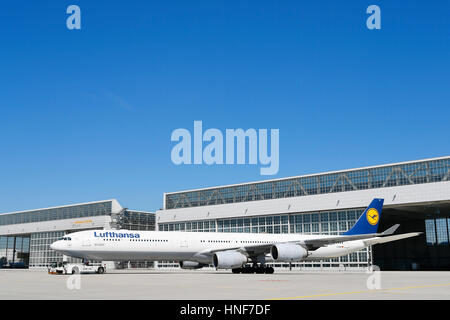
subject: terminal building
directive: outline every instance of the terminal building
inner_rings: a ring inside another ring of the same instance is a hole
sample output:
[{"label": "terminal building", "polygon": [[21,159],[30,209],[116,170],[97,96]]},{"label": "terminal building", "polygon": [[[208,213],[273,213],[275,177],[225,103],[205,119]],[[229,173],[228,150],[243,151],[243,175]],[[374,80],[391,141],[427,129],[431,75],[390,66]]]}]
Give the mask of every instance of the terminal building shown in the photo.
[{"label": "terminal building", "polygon": [[[62,262],[63,258],[70,262],[80,262],[79,259],[64,257],[49,248],[50,244],[67,234],[74,232],[92,229],[117,229],[140,230],[155,230],[155,213],[132,210],[122,207],[116,199],[102,201],[77,204],[41,209],[0,214],[0,267],[28,267],[32,268],[47,267],[53,262]],[[153,267],[153,262],[137,261],[125,262],[119,261],[114,264],[114,268],[139,267]]]},{"label": "terminal building", "polygon": [[385,199],[379,230],[382,231],[397,223],[401,225],[396,233],[423,232],[421,236],[375,246],[346,256],[317,263],[310,262],[298,263],[293,267],[306,268],[366,268],[371,264],[377,265],[383,270],[450,270],[450,157],[437,158],[346,170],[255,182],[177,192],[165,193],[163,209],[156,212],[157,229],[161,231],[245,232],[258,233],[294,233],[338,235],[348,230],[355,222],[373,198],[381,198]]}]

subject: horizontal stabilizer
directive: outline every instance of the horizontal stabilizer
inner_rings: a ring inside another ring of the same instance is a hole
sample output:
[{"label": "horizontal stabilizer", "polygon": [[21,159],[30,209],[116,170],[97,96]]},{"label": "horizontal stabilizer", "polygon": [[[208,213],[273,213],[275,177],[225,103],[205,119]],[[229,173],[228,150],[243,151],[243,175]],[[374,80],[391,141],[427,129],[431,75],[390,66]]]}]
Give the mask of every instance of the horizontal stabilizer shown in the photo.
[{"label": "horizontal stabilizer", "polygon": [[371,245],[389,242],[408,238],[417,236],[423,233],[421,232],[415,232],[413,233],[409,233],[396,235],[381,237],[370,238],[362,241],[367,245]]}]

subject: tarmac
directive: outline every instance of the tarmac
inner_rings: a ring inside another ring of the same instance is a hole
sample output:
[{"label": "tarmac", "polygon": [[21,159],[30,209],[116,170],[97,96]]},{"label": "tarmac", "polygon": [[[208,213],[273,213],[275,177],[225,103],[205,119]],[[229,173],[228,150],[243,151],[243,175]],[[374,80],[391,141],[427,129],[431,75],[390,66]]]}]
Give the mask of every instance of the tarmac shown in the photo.
[{"label": "tarmac", "polygon": [[112,300],[142,299],[149,300],[313,300],[317,299],[334,300],[396,300],[450,300],[450,272],[422,272],[418,271],[404,272],[351,272],[345,271],[321,272],[277,271],[273,274],[233,274],[229,271],[201,270],[142,270],[110,271],[105,274],[61,275],[49,275],[46,270],[37,271],[25,270],[10,270],[0,269],[0,300],[24,300],[36,299],[43,300]]}]

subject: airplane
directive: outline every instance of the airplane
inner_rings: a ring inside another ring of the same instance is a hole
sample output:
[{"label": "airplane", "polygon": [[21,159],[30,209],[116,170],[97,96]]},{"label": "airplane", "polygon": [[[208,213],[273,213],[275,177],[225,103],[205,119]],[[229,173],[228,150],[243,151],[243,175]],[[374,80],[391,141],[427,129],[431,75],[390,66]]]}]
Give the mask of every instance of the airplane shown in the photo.
[{"label": "airplane", "polygon": [[274,273],[274,268],[266,265],[267,262],[287,262],[316,261],[334,258],[352,253],[372,245],[418,236],[421,232],[393,235],[399,226],[398,223],[381,233],[377,233],[384,200],[375,198],[368,206],[351,229],[341,235],[272,234],[252,233],[187,232],[112,230],[91,230],[72,233],[51,244],[50,248],[65,255],[91,260],[102,261],[130,261],[134,260],[161,261],[177,261],[182,269],[199,269],[211,264],[217,269],[231,269],[233,273]]}]

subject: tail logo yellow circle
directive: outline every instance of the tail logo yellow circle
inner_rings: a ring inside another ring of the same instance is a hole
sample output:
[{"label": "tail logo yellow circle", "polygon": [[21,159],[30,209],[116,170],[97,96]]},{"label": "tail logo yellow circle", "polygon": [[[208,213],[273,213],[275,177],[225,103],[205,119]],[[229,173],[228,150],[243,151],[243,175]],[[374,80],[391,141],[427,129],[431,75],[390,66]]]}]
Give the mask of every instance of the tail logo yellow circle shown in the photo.
[{"label": "tail logo yellow circle", "polygon": [[372,208],[368,210],[366,214],[367,221],[372,225],[376,225],[378,223],[379,219],[379,215],[378,211],[374,208]]}]

